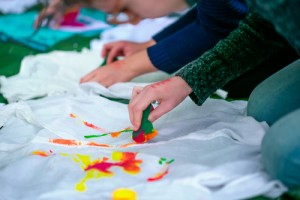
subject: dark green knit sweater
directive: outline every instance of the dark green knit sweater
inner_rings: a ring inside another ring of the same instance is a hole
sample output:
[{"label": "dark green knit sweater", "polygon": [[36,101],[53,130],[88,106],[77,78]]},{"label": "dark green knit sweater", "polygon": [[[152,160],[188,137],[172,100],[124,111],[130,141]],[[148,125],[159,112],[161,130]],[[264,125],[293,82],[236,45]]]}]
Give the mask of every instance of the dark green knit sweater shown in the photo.
[{"label": "dark green knit sweater", "polygon": [[203,54],[202,56],[182,68],[176,75],[182,77],[188,84],[192,88],[193,92],[190,96],[196,104],[201,105],[211,94],[231,80],[239,76],[243,73],[252,68],[253,68],[271,56],[289,45],[285,39],[277,33],[271,24],[266,21],[253,11],[251,11],[246,18],[246,19],[241,22],[238,28],[231,33],[226,39],[222,40],[212,49]]}]

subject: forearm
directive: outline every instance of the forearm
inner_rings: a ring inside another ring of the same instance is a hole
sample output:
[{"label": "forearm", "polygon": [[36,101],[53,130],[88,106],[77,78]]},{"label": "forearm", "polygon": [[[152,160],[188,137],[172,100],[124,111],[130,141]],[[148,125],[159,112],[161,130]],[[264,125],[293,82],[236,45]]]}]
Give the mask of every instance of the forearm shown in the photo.
[{"label": "forearm", "polygon": [[147,54],[146,50],[143,50],[126,58],[123,60],[122,61],[122,65],[131,73],[131,77],[133,78],[139,75],[145,74],[145,73],[157,71],[157,70],[152,64]]},{"label": "forearm", "polygon": [[247,18],[242,21],[239,27],[235,30],[225,39],[219,42],[212,50],[208,51],[196,60],[188,64],[176,74],[184,79],[190,86],[193,90],[191,97],[198,105],[202,104],[213,92],[220,88],[228,82],[248,70],[254,67],[270,56],[288,45],[285,39],[278,35],[271,25],[256,14],[252,13],[247,16]]}]

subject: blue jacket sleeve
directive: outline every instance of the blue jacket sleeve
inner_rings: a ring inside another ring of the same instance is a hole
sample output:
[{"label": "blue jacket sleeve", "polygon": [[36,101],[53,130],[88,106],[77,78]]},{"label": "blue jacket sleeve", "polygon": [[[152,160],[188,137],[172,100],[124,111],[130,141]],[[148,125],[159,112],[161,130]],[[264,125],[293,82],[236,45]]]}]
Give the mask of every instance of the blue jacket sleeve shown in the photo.
[{"label": "blue jacket sleeve", "polygon": [[183,28],[191,23],[196,19],[197,15],[197,11],[196,7],[194,7],[172,24],[165,28],[161,31],[155,35],[151,38],[157,42],[158,42],[164,38],[170,35],[171,35],[178,30],[182,29]]},{"label": "blue jacket sleeve", "polygon": [[196,7],[197,11],[196,17],[193,22],[172,34],[162,39],[155,45],[147,49],[148,55],[152,63],[157,69],[170,73],[174,72],[191,61],[202,55],[206,51],[212,48],[219,41],[224,38],[233,30],[238,26],[239,21],[247,15],[248,9],[245,0],[203,0],[198,2]]}]

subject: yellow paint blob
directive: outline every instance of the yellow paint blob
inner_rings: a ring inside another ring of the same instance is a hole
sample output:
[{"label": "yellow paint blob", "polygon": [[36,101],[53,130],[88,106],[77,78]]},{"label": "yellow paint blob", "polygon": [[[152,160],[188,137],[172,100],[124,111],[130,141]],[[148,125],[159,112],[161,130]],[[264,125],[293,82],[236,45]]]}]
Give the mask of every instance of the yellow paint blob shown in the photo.
[{"label": "yellow paint blob", "polygon": [[112,155],[112,160],[114,161],[118,161],[122,160],[123,154],[122,152],[113,152]]},{"label": "yellow paint blob", "polygon": [[137,195],[135,191],[131,189],[124,188],[120,188],[115,190],[114,189],[112,196],[112,200],[137,200]]}]

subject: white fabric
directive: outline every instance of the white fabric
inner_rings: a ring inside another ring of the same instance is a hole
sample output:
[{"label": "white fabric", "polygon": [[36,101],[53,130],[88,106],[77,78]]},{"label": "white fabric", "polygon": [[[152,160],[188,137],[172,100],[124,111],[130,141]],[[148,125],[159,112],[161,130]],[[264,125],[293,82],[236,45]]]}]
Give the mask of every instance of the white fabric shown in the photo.
[{"label": "white fabric", "polygon": [[[98,138],[84,139],[84,135],[102,134],[97,130],[82,125],[80,119],[94,124],[108,131],[115,131],[123,129],[130,125],[128,116],[127,105],[111,101],[99,96],[99,94],[116,97],[129,97],[134,83],[122,83],[114,85],[112,89],[108,89],[93,83],[84,84],[72,94],[57,95],[37,100],[25,101],[10,104],[0,108],[0,123],[3,127],[0,131],[0,184],[1,190],[0,199],[37,200],[56,199],[111,199],[111,193],[118,188],[127,188],[135,191],[139,199],[210,199],[214,200],[233,199],[243,199],[261,195],[275,198],[287,190],[279,181],[273,180],[267,175],[260,161],[260,142],[268,126],[264,123],[259,123],[252,118],[245,116],[246,101],[227,102],[223,100],[208,99],[201,107],[196,106],[190,99],[186,99],[183,103],[154,123],[159,135],[147,144],[135,145],[121,149],[121,145],[131,142],[130,133],[123,133],[118,139],[107,136]],[[114,176],[88,180],[86,184],[86,192],[80,192],[75,189],[75,185],[86,175],[75,158],[79,154],[91,156],[95,159],[106,157],[111,160],[111,154],[116,151],[129,152],[137,152],[137,158],[143,161],[140,166],[141,172],[135,175],[130,175],[117,167],[112,168]],[[146,182],[147,178],[151,177],[167,166],[158,165],[158,160],[162,157],[176,160],[169,165],[169,173],[160,180],[152,182]],[[49,143],[49,138],[62,138],[82,141],[82,145],[73,147]],[[52,151],[53,155],[46,157],[31,155],[34,150]],[[107,144],[111,147],[89,147],[84,145],[89,141]],[[70,113],[77,115],[78,119],[70,118]]]},{"label": "white fabric", "polygon": [[135,25],[129,24],[122,24],[110,29],[104,30],[101,34],[101,39],[96,39],[92,40],[90,44],[90,48],[93,50],[100,51],[102,48],[103,44],[116,41],[123,40],[131,41],[136,42],[144,42],[149,41],[152,37],[154,35],[178,19],[178,17],[159,17],[161,18],[149,19],[145,19],[143,20],[139,23]]},{"label": "white fabric", "polygon": [[26,56],[22,61],[19,74],[8,78],[4,76],[0,76],[0,92],[4,95],[8,102],[12,102],[50,95],[70,91],[78,87],[79,81],[81,77],[96,68],[103,60],[100,55],[95,52],[85,49],[80,52],[73,51],[75,52],[54,51],[50,53],[40,54],[33,56]]},{"label": "white fabric", "polygon": [[0,0],[0,12],[5,13],[15,13],[15,14],[24,12],[27,9],[36,4],[37,4],[37,0]]},{"label": "white fabric", "polygon": [[[22,100],[24,100],[68,92],[71,92],[78,87],[80,78],[98,67],[103,62],[103,58],[101,57],[99,52],[91,51],[84,48],[81,52],[63,51],[54,51],[49,53],[27,56],[22,61],[19,74],[10,77],[0,76],[0,91],[3,95],[10,103]],[[136,82],[154,82],[170,76],[163,72],[156,72],[137,77],[131,81]]]}]

